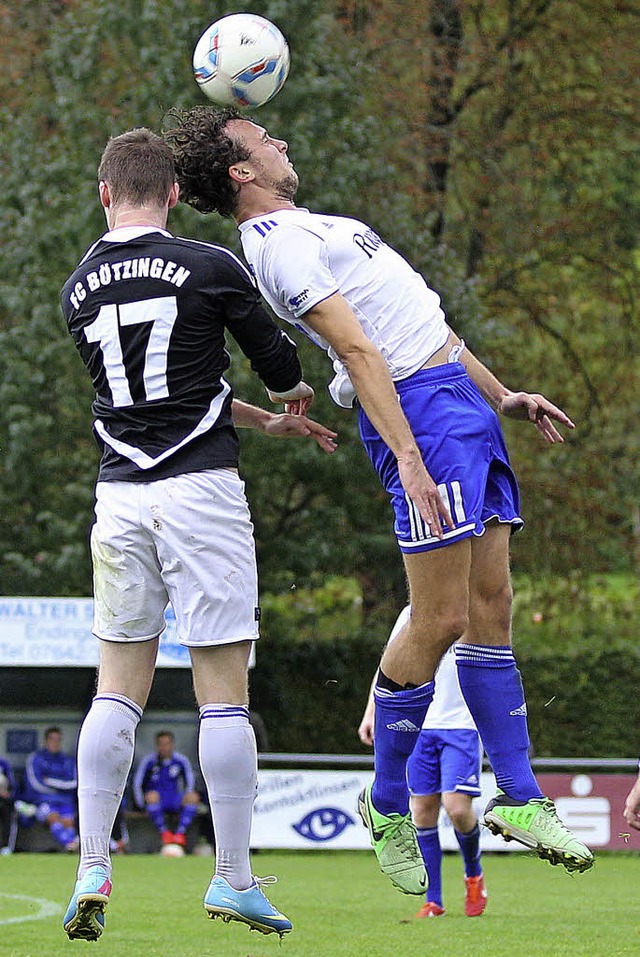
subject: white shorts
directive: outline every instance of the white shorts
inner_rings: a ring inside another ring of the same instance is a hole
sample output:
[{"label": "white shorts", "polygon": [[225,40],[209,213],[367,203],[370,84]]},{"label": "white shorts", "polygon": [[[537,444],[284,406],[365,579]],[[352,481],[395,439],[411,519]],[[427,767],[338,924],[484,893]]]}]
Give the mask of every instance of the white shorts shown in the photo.
[{"label": "white shorts", "polygon": [[257,571],[253,527],[242,481],[233,469],[217,469],[190,473],[149,483],[119,482],[98,482],[96,486],[96,520],[91,533],[94,585],[94,634],[101,639],[120,642],[149,640],[158,636],[165,628],[164,611],[169,601],[174,609],[180,644],[195,647],[256,640],[259,636]]}]

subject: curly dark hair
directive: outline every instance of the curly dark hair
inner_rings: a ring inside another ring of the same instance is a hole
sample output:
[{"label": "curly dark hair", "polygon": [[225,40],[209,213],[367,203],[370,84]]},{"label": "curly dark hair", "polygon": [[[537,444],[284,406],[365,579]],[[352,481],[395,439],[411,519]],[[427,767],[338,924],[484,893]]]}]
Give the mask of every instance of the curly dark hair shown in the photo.
[{"label": "curly dark hair", "polygon": [[248,159],[250,154],[245,146],[233,140],[225,131],[226,126],[232,119],[249,118],[232,108],[197,107],[189,109],[173,109],[167,115],[164,121],[173,123],[172,127],[163,130],[163,135],[172,150],[180,189],[180,200],[203,213],[217,211],[221,216],[231,217],[236,207],[238,187],[229,176],[229,166]]}]

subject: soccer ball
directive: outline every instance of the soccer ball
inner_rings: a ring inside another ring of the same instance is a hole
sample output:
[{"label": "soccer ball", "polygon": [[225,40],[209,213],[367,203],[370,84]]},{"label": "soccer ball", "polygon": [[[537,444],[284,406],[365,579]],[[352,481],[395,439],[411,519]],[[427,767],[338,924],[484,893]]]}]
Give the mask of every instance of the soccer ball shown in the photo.
[{"label": "soccer ball", "polygon": [[181,857],[185,856],[185,852],[183,847],[178,844],[167,844],[162,846],[161,851],[161,856],[166,857]]},{"label": "soccer ball", "polygon": [[247,12],[226,16],[212,23],[204,32],[196,44],[193,56],[194,77],[205,95],[219,105],[241,107],[258,107],[272,99],[282,87],[289,73],[290,57],[288,45],[279,29],[267,19]]}]

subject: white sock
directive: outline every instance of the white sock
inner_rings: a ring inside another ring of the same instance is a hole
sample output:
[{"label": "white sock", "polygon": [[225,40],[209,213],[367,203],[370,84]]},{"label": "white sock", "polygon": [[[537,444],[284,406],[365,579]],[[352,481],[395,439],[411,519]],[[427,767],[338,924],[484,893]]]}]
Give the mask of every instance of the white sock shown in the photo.
[{"label": "white sock", "polygon": [[122,695],[106,693],[95,697],[81,728],[77,751],[80,848],[79,879],[93,865],[103,865],[111,875],[109,846],[112,829],[122,798],[133,760],[136,728],[143,711],[135,702]]},{"label": "white sock", "polygon": [[257,750],[254,732],[249,722],[248,707],[226,704],[209,704],[200,707],[199,761],[208,792],[216,841],[216,876],[224,877],[235,890],[244,890],[252,884],[249,850],[253,806],[257,789]]}]

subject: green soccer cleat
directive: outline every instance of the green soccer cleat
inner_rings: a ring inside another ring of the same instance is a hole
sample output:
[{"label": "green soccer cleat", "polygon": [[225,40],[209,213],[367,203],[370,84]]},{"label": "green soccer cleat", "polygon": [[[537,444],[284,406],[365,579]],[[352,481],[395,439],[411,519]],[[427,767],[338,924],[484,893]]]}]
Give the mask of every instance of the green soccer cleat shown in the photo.
[{"label": "green soccer cleat", "polygon": [[546,797],[534,798],[526,802],[515,801],[499,790],[497,795],[488,804],[484,813],[484,823],[492,833],[503,836],[507,841],[512,839],[534,850],[541,859],[549,861],[553,865],[562,864],[568,872],[588,870],[594,865],[594,857],[589,848],[574,836],[558,817],[554,802]]},{"label": "green soccer cleat", "polygon": [[369,832],[370,840],[380,867],[396,887],[406,894],[415,895],[424,895],[428,885],[427,874],[417,840],[415,827],[411,820],[410,814],[404,815],[393,813],[387,816],[377,811],[373,805],[371,798],[372,785],[368,785],[360,794],[358,800],[358,813]]}]

